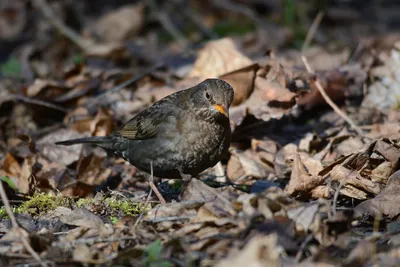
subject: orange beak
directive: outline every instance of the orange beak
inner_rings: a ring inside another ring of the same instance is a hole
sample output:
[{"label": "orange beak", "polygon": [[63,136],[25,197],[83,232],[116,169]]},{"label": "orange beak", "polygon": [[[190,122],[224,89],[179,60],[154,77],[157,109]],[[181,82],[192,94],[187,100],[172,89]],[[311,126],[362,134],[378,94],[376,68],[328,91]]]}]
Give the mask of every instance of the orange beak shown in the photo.
[{"label": "orange beak", "polygon": [[229,115],[226,107],[222,106],[222,105],[215,104],[213,105],[216,110],[222,114],[227,117],[229,117]]}]

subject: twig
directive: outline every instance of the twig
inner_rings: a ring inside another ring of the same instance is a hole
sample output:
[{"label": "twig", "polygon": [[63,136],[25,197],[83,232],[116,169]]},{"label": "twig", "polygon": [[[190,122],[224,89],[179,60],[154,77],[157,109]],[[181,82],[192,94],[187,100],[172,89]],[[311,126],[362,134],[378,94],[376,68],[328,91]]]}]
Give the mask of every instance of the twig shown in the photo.
[{"label": "twig", "polygon": [[296,262],[300,262],[301,258],[306,247],[310,242],[313,238],[313,235],[311,234],[310,233],[302,243],[299,249],[296,254]]},{"label": "twig", "polygon": [[[318,77],[317,76],[314,82],[317,88],[321,95],[324,99],[338,115],[342,117],[351,127],[354,130],[360,135],[363,136],[363,132],[349,117],[332,101],[323,88],[318,79]],[[301,58],[306,68],[309,73],[314,74],[314,72],[308,62],[304,54]]]},{"label": "twig", "polygon": [[309,47],[310,44],[318,28],[321,21],[324,16],[324,12],[323,11],[319,11],[307,33],[305,40],[302,47],[301,51],[304,52],[307,47]]},{"label": "twig", "polygon": [[145,220],[146,222],[153,223],[157,223],[171,221],[175,221],[190,220],[194,218],[196,216],[169,216],[165,217],[160,217],[152,219]]},{"label": "twig", "polygon": [[67,114],[68,110],[64,108],[59,106],[52,103],[41,100],[29,98],[21,95],[12,95],[10,98],[10,99],[27,103],[41,106],[52,109],[60,111]]},{"label": "twig", "polygon": [[210,29],[205,25],[204,24],[202,18],[196,13],[192,10],[190,9],[189,5],[187,5],[184,3],[185,6],[183,10],[184,11],[184,15],[189,19],[202,31],[204,35],[211,39],[217,39],[218,37],[217,33]]},{"label": "twig", "polygon": [[8,199],[4,189],[3,184],[4,183],[0,182],[0,195],[4,205],[4,207],[10,219],[12,224],[12,229],[10,230],[17,234],[18,238],[19,237],[23,244],[25,248],[34,259],[43,267],[47,267],[48,265],[44,262],[42,261],[40,257],[33,248],[32,248],[27,239],[24,235],[22,228],[19,226],[17,221],[13,213]]},{"label": "twig", "polygon": [[[141,213],[135,223],[132,230],[135,231],[137,227],[142,220],[144,215]],[[150,190],[145,203],[145,206],[147,206],[150,200],[150,199],[153,189],[151,186],[151,183],[149,183],[150,185]],[[150,162],[151,172],[151,181],[152,183],[154,178],[153,175],[153,168],[152,161]],[[157,189],[154,184],[153,182],[154,187]],[[163,200],[162,196],[161,197]],[[156,194],[157,196],[157,193]]]},{"label": "twig", "polygon": [[252,20],[255,24],[261,27],[269,27],[273,26],[272,24],[267,21],[262,19],[254,10],[243,4],[239,4],[232,2],[229,0],[211,0],[212,4],[216,7],[222,9],[241,14],[247,17]]},{"label": "twig", "polygon": [[337,201],[340,191],[344,184],[344,179],[340,181],[340,183],[336,189],[336,191],[333,199],[332,214],[334,215],[338,212],[336,211],[337,205]]},{"label": "twig", "polygon": [[75,31],[64,24],[57,18],[49,5],[46,1],[47,0],[34,0],[34,4],[38,7],[45,17],[48,19],[49,23],[53,25],[58,31],[69,39],[82,50],[86,53],[94,44],[92,40],[85,39],[83,38],[77,33]]},{"label": "twig", "polygon": [[188,43],[186,38],[184,36],[175,26],[165,11],[160,11],[155,0],[148,0],[149,5],[152,10],[152,12],[161,25],[173,38],[182,44],[182,45],[187,46]]}]

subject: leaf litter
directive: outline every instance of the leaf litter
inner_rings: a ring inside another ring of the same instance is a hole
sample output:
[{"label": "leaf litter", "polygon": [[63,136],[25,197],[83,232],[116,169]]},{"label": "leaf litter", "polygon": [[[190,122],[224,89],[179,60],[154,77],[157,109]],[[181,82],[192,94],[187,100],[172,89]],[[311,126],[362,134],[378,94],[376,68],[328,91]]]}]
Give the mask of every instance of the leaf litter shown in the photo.
[{"label": "leaf litter", "polygon": [[[0,6],[0,38],[9,45],[0,44],[0,179],[14,216],[9,214],[5,199],[0,210],[0,262],[3,267],[29,264],[71,266],[93,265],[100,266],[369,266],[398,266],[400,262],[399,215],[400,120],[398,74],[400,37],[389,32],[376,32],[371,21],[363,22],[364,30],[359,29],[361,8],[326,3],[326,20],[322,20],[309,47],[297,50],[317,10],[311,3],[301,6],[310,12],[289,17],[289,10],[300,10],[300,4],[286,0],[257,4],[253,1],[209,1],[206,7],[200,1],[164,3],[145,1],[105,3],[101,9],[83,2],[73,6],[70,1],[40,1],[12,1]],[[56,141],[87,136],[104,136],[117,129],[130,118],[164,96],[194,85],[204,79],[214,77],[226,80],[235,89],[235,97],[230,113],[233,140],[227,156],[219,165],[204,172],[187,184],[180,181],[155,179],[168,204],[160,204],[148,188],[149,175],[99,149],[86,145],[63,147],[54,145]],[[350,14],[350,26],[339,23],[334,31],[328,20],[338,20],[338,14]],[[233,21],[242,21],[252,25],[244,34],[232,34],[237,26]],[[340,110],[341,115],[328,104],[318,85]],[[312,72],[303,64],[302,55],[316,71]],[[355,131],[349,120],[360,129]]]}]

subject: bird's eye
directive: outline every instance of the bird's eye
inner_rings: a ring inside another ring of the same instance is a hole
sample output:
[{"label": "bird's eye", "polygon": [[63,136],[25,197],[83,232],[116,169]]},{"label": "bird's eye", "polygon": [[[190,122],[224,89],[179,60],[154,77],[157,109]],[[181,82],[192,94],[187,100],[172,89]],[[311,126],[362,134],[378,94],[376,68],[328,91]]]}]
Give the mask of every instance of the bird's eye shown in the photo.
[{"label": "bird's eye", "polygon": [[207,99],[207,100],[211,100],[211,94],[207,92],[206,91],[205,95]]}]

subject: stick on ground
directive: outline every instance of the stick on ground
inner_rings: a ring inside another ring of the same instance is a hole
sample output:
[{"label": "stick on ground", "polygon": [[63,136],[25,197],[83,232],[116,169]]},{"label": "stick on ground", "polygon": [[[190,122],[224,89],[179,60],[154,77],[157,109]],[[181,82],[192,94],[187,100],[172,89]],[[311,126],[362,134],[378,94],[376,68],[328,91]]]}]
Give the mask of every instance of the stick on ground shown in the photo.
[{"label": "stick on ground", "polygon": [[[320,83],[318,79],[319,78],[316,78],[315,83],[316,86],[321,95],[324,99],[338,115],[344,119],[351,127],[354,130],[360,135],[363,136],[364,134],[362,130],[341,110],[331,99],[326,92]],[[306,57],[302,55],[302,60],[306,68],[309,73],[314,74],[314,72],[308,62]]]},{"label": "stick on ground", "polygon": [[4,189],[2,181],[0,181],[0,195],[5,209],[7,213],[10,218],[12,225],[12,229],[9,231],[12,231],[17,234],[23,244],[25,248],[34,259],[43,267],[49,267],[46,263],[42,261],[40,257],[37,253],[32,247],[27,239],[24,235],[23,229],[19,226],[17,221],[13,213],[6,194]]}]

